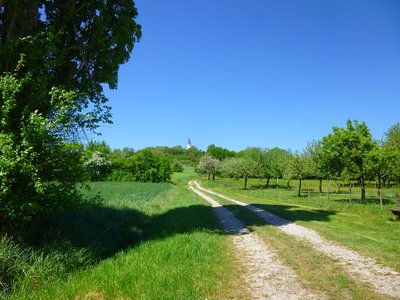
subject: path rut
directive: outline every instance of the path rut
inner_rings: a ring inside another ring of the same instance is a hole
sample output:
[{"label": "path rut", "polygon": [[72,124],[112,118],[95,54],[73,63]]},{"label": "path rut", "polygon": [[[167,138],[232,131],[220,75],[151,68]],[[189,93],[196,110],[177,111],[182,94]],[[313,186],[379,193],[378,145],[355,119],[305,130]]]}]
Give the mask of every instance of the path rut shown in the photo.
[{"label": "path rut", "polygon": [[193,182],[189,182],[190,188],[198,195],[205,200],[210,203],[218,219],[222,224],[224,229],[227,233],[231,234],[231,238],[239,259],[247,271],[243,278],[247,285],[249,292],[253,299],[326,299],[325,295],[317,295],[302,287],[296,280],[296,275],[292,269],[284,265],[278,258],[256,234],[249,231],[231,212],[216,201],[193,186]]},{"label": "path rut", "polygon": [[311,245],[317,250],[325,254],[331,258],[354,278],[371,286],[376,292],[396,298],[400,299],[400,273],[388,267],[384,267],[371,258],[365,257],[354,251],[338,245],[322,237],[315,231],[293,223],[269,212],[244,202],[236,200],[226,196],[204,188],[200,186],[197,182],[194,182],[195,187],[200,190],[210,194],[215,195],[244,207],[251,211],[268,223],[276,226],[281,230],[288,234],[305,241]]}]

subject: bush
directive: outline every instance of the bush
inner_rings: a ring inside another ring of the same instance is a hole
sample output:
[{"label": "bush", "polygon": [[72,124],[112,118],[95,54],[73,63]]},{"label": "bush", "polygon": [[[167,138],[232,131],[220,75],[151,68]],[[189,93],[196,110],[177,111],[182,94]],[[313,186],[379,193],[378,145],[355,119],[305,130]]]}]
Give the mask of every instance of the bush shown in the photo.
[{"label": "bush", "polygon": [[0,115],[0,217],[9,220],[30,220],[36,213],[67,208],[80,203],[80,194],[75,185],[83,179],[83,171],[80,158],[82,153],[71,144],[65,143],[66,135],[62,128],[68,128],[74,109],[75,94],[54,88],[50,93],[51,101],[54,105],[54,111],[47,117],[37,111],[21,110],[16,100],[28,102],[32,99],[25,99],[23,92],[24,86],[32,77],[27,77],[22,80],[17,79],[14,75],[6,74],[0,78],[0,102],[1,106]]},{"label": "bush", "polygon": [[182,164],[176,161],[172,163],[172,168],[173,172],[183,172],[184,168]]},{"label": "bush", "polygon": [[113,170],[107,179],[113,181],[131,181],[154,182],[165,182],[170,180],[173,171],[171,163],[169,159],[156,156],[147,150],[142,150],[127,158],[123,158],[119,157],[114,160],[113,166]]}]

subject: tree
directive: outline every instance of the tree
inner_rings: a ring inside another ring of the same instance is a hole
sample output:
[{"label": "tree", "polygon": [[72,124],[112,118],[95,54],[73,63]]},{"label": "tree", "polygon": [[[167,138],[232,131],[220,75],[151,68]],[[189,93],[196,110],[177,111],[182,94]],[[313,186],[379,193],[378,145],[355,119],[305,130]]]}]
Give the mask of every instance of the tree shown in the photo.
[{"label": "tree", "polygon": [[310,142],[306,148],[306,155],[310,157],[311,159],[310,166],[309,164],[311,176],[314,176],[319,179],[319,192],[322,193],[322,186],[323,178],[326,178],[327,176],[323,166],[321,156],[321,149],[322,145],[320,140],[316,141],[315,140],[311,142]]},{"label": "tree", "polygon": [[286,171],[288,159],[290,158],[290,154],[289,151],[276,147],[271,149],[266,152],[267,159],[270,170],[270,174],[275,178],[284,178]]},{"label": "tree", "polygon": [[385,136],[385,140],[384,145],[387,147],[393,148],[400,152],[400,123],[397,123],[391,127],[386,131]]},{"label": "tree", "polygon": [[85,161],[84,162],[84,166],[88,175],[90,181],[101,181],[105,180],[107,176],[111,173],[112,169],[111,152],[109,145],[104,141],[100,142],[94,141],[89,141],[84,152]]},{"label": "tree", "polygon": [[397,170],[399,170],[399,165],[400,157],[399,153],[393,148],[384,146],[382,147],[377,147],[370,151],[367,163],[367,167],[368,171],[373,177],[377,179],[377,183],[378,195],[380,202],[381,207],[383,207],[383,203],[381,189],[382,181],[388,179],[392,176],[397,175]]},{"label": "tree", "polygon": [[264,177],[265,173],[265,162],[263,152],[261,148],[255,147],[249,147],[244,150],[238,153],[238,157],[240,157],[245,158],[248,162],[252,162],[247,165],[252,168],[249,173],[250,173],[255,177],[261,179]]},{"label": "tree", "polygon": [[365,179],[367,172],[367,163],[370,152],[377,147],[377,143],[373,141],[368,128],[364,122],[360,123],[356,121],[353,122],[348,119],[346,128],[333,127],[333,133],[326,136],[322,139],[321,157],[321,163],[329,175],[333,177],[340,177],[344,172],[355,178],[357,178],[361,186],[361,201],[365,202]]},{"label": "tree", "polygon": [[297,196],[300,197],[301,195],[302,180],[307,177],[310,176],[310,166],[311,158],[304,154],[298,153],[294,153],[288,163],[288,168],[287,166],[288,173],[291,178],[294,178],[299,180],[298,192]]},{"label": "tree", "polygon": [[244,189],[247,189],[247,186],[248,178],[254,177],[254,171],[256,162],[248,157],[236,157],[234,158],[230,158],[223,161],[221,169],[226,176],[233,178],[244,178]]},{"label": "tree", "polygon": [[215,176],[219,171],[220,165],[220,161],[211,156],[207,154],[201,158],[199,163],[196,168],[196,171],[201,174],[206,174],[208,175],[208,179],[209,181],[212,175],[212,180],[215,181]]},{"label": "tree", "polygon": [[[141,34],[141,27],[134,21],[138,13],[132,0],[95,1],[1,0],[0,5],[0,103],[2,110],[0,128],[1,142],[0,159],[1,163],[0,188],[1,214],[25,215],[51,207],[59,206],[59,195],[53,198],[49,195],[56,190],[60,193],[64,191],[66,195],[78,192],[73,188],[79,177],[80,152],[69,149],[66,142],[77,140],[81,131],[93,131],[103,122],[111,122],[110,109],[107,105],[107,100],[103,93],[103,85],[106,84],[112,89],[117,87],[119,65],[128,61],[135,42],[139,41]],[[33,208],[24,210],[18,207],[29,207]]]},{"label": "tree", "polygon": [[213,144],[212,144],[208,146],[206,153],[209,155],[214,157],[215,158],[220,160],[221,161],[227,158],[233,157],[237,154],[235,152],[221,147],[218,147]]}]

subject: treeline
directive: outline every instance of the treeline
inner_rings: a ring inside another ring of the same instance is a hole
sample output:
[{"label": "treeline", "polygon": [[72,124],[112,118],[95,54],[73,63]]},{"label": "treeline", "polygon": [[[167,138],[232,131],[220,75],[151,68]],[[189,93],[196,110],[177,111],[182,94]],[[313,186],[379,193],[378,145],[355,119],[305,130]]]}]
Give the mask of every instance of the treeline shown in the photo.
[{"label": "treeline", "polygon": [[201,174],[207,174],[209,179],[215,179],[216,175],[232,178],[244,178],[244,186],[246,190],[248,178],[264,178],[267,189],[271,178],[277,178],[286,181],[289,188],[291,179],[299,179],[298,193],[299,197],[303,179],[320,179],[319,189],[322,193],[322,179],[331,179],[349,182],[350,189],[354,181],[361,187],[361,200],[365,202],[365,181],[370,180],[376,181],[379,196],[382,204],[381,189],[382,185],[400,183],[400,123],[394,125],[386,132],[384,141],[374,141],[366,124],[348,120],[345,128],[333,127],[333,132],[319,140],[310,142],[305,150],[301,152],[295,152],[278,148],[267,149],[255,148],[248,148],[236,154],[217,157],[208,152],[202,157],[195,170]]},{"label": "treeline", "polygon": [[182,172],[185,166],[195,166],[205,153],[195,147],[189,149],[185,149],[181,146],[168,147],[164,146],[152,147],[148,147],[142,150],[136,152],[133,148],[126,147],[122,149],[116,149],[112,150],[105,141],[99,142],[91,141],[85,146],[81,145],[80,150],[82,154],[83,164],[86,171],[86,179],[92,181],[132,181],[155,182],[162,182],[169,181],[173,172]]}]

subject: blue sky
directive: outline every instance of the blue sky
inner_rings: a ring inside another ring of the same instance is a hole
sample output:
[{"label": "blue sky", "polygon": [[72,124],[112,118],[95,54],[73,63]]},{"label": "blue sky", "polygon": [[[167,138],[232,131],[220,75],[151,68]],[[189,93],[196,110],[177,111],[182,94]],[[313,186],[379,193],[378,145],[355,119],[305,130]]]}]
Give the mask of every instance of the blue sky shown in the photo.
[{"label": "blue sky", "polygon": [[270,148],[277,146],[285,149],[302,150],[312,139],[319,139],[332,131],[332,126],[345,126],[347,118],[367,122],[375,139],[381,139],[385,131],[400,120],[400,0],[251,0],[247,1],[225,0],[135,0],[143,35],[141,41],[136,45],[129,62],[120,68],[118,90],[105,91],[112,107],[114,125],[102,126],[100,140],[104,139],[113,148],[132,147],[136,149],[160,145],[169,146],[184,145],[189,137],[198,148],[205,150],[210,143],[233,150],[240,150],[250,146]]}]

